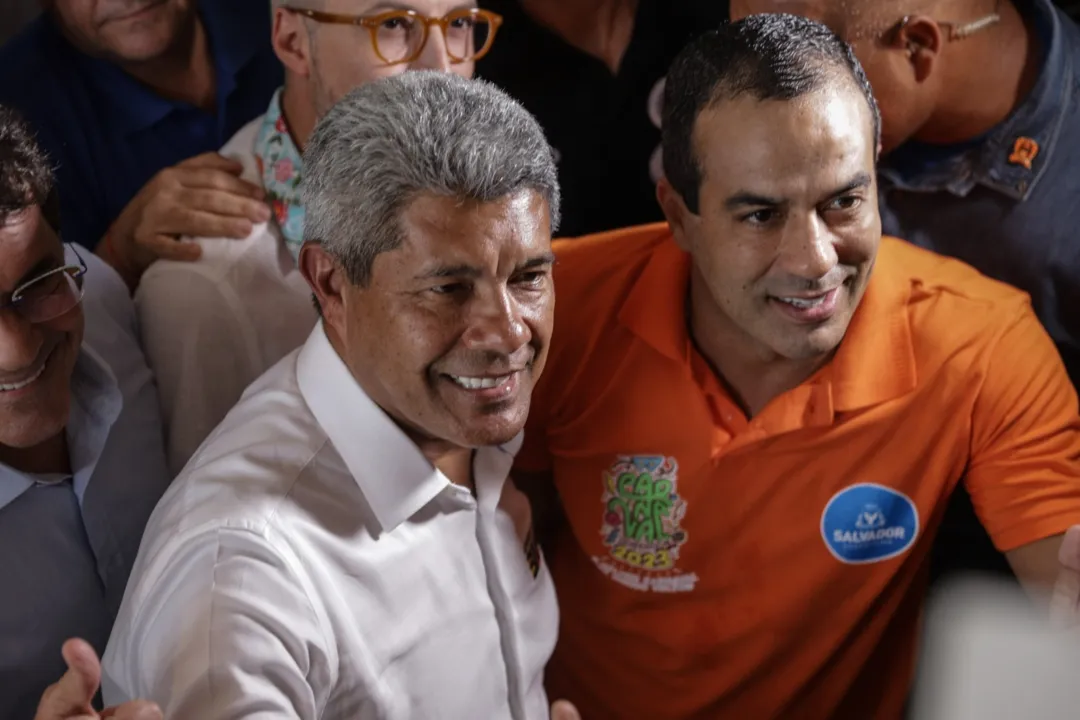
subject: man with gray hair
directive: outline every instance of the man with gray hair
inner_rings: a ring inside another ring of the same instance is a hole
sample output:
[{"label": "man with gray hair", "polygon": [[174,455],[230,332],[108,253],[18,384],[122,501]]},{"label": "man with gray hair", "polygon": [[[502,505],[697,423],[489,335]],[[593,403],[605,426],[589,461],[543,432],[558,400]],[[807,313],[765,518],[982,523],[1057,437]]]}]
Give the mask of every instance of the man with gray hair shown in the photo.
[{"label": "man with gray hair", "polygon": [[274,18],[271,44],[285,68],[285,84],[273,95],[265,114],[243,127],[220,152],[243,166],[242,178],[263,190],[272,213],[240,241],[212,236],[188,239],[203,251],[198,262],[165,261],[154,264],[144,276],[135,296],[145,353],[156,377],[164,419],[169,468],[175,476],[240,398],[249,384],[302,343],[318,320],[296,261],[303,239],[305,210],[301,192],[305,171],[301,154],[318,119],[349,90],[377,79],[413,70],[437,70],[472,77],[474,64],[492,45],[501,18],[470,3],[457,0],[404,0],[388,10],[381,0],[272,0]]},{"label": "man with gray hair", "polygon": [[553,648],[558,616],[553,586],[533,538],[530,506],[507,479],[529,407],[531,390],[545,363],[554,307],[550,238],[559,216],[559,193],[551,150],[533,117],[494,86],[442,73],[417,72],[378,81],[349,93],[316,127],[305,154],[305,242],[298,261],[323,316],[307,342],[257,381],[174,482],[149,523],[103,664],[105,701],[113,704],[137,696],[157,703],[168,717],[220,720],[245,717],[310,719],[547,718],[542,672]]}]

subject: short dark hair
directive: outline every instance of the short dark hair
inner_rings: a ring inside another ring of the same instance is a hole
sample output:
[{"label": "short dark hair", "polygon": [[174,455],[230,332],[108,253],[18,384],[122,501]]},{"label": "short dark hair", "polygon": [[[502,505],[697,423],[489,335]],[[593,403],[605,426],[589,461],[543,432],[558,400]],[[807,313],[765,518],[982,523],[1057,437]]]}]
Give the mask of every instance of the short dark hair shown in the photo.
[{"label": "short dark hair", "polygon": [[825,26],[803,17],[786,14],[762,14],[727,23],[696,38],[677,56],[666,77],[662,123],[662,151],[665,176],[693,213],[698,213],[701,169],[694,154],[692,139],[695,123],[701,112],[721,102],[749,95],[758,100],[791,100],[814,91],[837,79],[851,78],[865,97],[872,115],[875,152],[880,135],[880,114],[867,77],[849,45]]},{"label": "short dark hair", "polygon": [[30,127],[17,111],[0,104],[0,222],[4,221],[8,216],[36,205],[41,207],[45,220],[59,233],[59,221],[58,202],[54,174],[47,155],[38,144]]}]

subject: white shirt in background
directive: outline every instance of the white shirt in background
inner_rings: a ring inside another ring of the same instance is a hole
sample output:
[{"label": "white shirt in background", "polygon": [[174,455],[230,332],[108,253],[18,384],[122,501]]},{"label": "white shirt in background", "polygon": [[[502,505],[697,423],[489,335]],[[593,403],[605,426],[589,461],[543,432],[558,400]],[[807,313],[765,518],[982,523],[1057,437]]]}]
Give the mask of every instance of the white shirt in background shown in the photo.
[{"label": "white shirt in background", "polygon": [[534,577],[522,546],[528,519],[515,528],[514,511],[524,499],[506,478],[522,437],[505,446],[479,449],[474,456],[475,496],[434,469],[411,440],[364,393],[331,346],[320,324],[303,347],[259,378],[177,478],[151,517],[103,663],[105,701],[111,705],[137,696],[158,702],[168,718],[208,720],[289,718],[337,720],[547,720],[549,709],[543,686],[543,669],[555,645],[558,615],[552,581],[543,562]]},{"label": "white shirt in background", "polygon": [[[310,292],[274,222],[259,224],[246,239],[188,238],[202,246],[203,256],[196,262],[158,261],[144,274],[135,296],[145,354],[156,376],[166,433],[166,444],[170,470],[175,476],[207,436],[238,401],[246,387],[280,359],[303,343],[318,319]],[[254,157],[254,143],[262,121],[261,117],[242,128],[220,152],[242,163],[244,170],[240,178],[261,186],[262,181]]]}]

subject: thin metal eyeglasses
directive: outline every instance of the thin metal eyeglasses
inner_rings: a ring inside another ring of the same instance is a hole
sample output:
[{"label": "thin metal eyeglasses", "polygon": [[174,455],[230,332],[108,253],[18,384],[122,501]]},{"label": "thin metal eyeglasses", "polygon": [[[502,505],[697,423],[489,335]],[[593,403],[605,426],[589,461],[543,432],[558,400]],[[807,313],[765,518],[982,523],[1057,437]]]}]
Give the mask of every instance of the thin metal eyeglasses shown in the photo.
[{"label": "thin metal eyeglasses", "polygon": [[74,309],[83,299],[83,282],[87,267],[81,256],[71,243],[65,243],[66,247],[71,249],[78,261],[78,265],[64,265],[48,271],[18,286],[12,293],[6,302],[0,302],[0,310],[10,307],[28,322],[38,324],[50,321]]},{"label": "thin metal eyeglasses", "polygon": [[[942,21],[934,21],[946,34],[946,39],[951,42],[965,39],[981,31],[989,28],[1001,22],[1000,7],[1000,0],[996,0],[994,10],[989,14],[968,22]],[[916,16],[908,14],[904,16],[898,21],[883,32],[869,33],[869,35],[877,35],[879,40],[887,45],[893,45],[899,34]],[[866,34],[859,33],[854,39],[865,39]]]},{"label": "thin metal eyeglasses", "polygon": [[465,9],[454,11],[441,18],[429,17],[411,10],[393,10],[369,16],[353,16],[285,6],[285,10],[301,15],[319,23],[357,26],[366,28],[370,34],[373,48],[378,58],[388,65],[411,63],[421,56],[429,38],[431,26],[438,25],[442,30],[451,64],[475,61],[487,54],[493,43],[496,32],[503,21],[502,16],[490,11],[479,9]]}]

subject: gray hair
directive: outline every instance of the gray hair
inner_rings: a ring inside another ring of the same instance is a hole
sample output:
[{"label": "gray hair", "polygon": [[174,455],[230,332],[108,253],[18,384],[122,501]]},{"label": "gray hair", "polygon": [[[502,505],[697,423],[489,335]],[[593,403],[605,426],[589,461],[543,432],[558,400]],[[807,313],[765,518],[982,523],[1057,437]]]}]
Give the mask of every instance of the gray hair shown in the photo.
[{"label": "gray hair", "polygon": [[558,228],[560,194],[552,151],[537,120],[520,105],[492,84],[433,71],[412,71],[363,85],[343,97],[316,126],[303,156],[304,241],[319,244],[342,265],[351,283],[363,286],[369,282],[373,262],[379,254],[399,247],[404,238],[400,215],[416,196],[427,193],[483,202],[492,202],[526,189],[538,192],[548,203],[552,233]]}]

